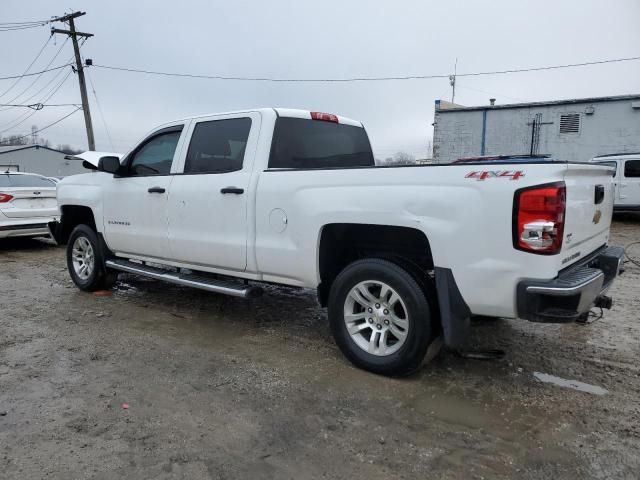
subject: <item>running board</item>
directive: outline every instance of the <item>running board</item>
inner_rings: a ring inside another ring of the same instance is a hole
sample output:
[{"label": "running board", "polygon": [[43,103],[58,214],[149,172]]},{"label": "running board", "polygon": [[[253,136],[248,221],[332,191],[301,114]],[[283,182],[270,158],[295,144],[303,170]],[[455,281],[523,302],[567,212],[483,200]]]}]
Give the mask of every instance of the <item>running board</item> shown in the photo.
[{"label": "running board", "polygon": [[106,267],[116,270],[128,273],[135,274],[171,283],[195,288],[211,292],[243,298],[254,298],[260,296],[263,292],[262,288],[255,286],[242,284],[227,280],[223,280],[201,276],[194,274],[185,274],[176,272],[172,272],[157,268],[121,259],[112,259],[105,262]]}]

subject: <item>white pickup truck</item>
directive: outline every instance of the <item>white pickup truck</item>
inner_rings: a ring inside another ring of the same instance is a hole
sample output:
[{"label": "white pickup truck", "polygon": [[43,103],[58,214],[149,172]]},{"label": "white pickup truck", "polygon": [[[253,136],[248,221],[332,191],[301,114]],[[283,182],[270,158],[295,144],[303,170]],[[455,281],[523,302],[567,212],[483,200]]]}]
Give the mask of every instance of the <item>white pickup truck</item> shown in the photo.
[{"label": "white pickup truck", "polygon": [[225,294],[248,298],[260,294],[260,281],[317,290],[320,304],[327,307],[331,331],[344,354],[356,365],[380,374],[397,375],[409,373],[419,367],[431,342],[441,335],[446,345],[455,348],[465,342],[471,315],[510,317],[545,322],[571,322],[587,314],[592,306],[610,307],[611,299],[604,294],[621,269],[622,248],[608,246],[613,200],[612,168],[600,165],[551,161],[473,163],[392,167],[376,166],[367,134],[360,122],[332,114],[275,108],[203,116],[171,122],[151,132],[125,156],[102,156],[90,173],[68,177],[57,185],[61,219],[53,234],[59,243],[66,243],[69,274],[80,289],[90,291],[111,286],[117,272],[127,272]]}]

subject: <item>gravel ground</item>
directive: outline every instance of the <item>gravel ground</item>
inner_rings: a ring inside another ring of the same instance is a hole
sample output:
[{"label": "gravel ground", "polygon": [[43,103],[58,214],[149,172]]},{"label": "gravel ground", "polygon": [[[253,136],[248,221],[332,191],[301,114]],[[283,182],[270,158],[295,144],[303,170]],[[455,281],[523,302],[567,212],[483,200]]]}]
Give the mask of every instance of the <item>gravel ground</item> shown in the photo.
[{"label": "gravel ground", "polygon": [[[125,478],[292,478],[446,479],[499,478],[545,479],[580,478],[638,478],[640,467],[640,326],[638,322],[640,268],[630,264],[612,289],[615,307],[592,325],[544,325],[515,320],[475,321],[472,340],[475,347],[505,349],[502,360],[469,360],[444,351],[417,374],[407,379],[388,379],[357,370],[343,358],[330,337],[325,312],[317,306],[313,292],[269,287],[264,297],[249,301],[224,297],[129,276],[123,277],[111,297],[82,293],[72,286],[65,268],[64,250],[42,241],[0,242],[0,478]],[[621,217],[614,222],[612,244],[627,244],[640,238],[640,217]],[[588,384],[583,391],[538,381],[535,372]],[[640,259],[640,246],[630,250]]]}]

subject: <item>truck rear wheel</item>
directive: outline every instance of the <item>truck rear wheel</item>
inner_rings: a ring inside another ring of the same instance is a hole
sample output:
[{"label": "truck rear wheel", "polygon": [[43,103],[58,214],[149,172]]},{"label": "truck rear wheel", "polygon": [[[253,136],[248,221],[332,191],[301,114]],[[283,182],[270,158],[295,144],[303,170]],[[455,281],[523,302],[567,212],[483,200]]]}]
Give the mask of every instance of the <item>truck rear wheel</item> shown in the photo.
[{"label": "truck rear wheel", "polygon": [[84,291],[93,291],[111,288],[115,283],[117,276],[115,273],[107,270],[104,265],[104,250],[100,244],[98,237],[94,230],[89,226],[81,224],[75,227],[69,238],[67,246],[67,265],[71,278],[78,288]]},{"label": "truck rear wheel", "polygon": [[343,353],[356,366],[375,373],[394,376],[405,375],[413,372],[421,365],[432,339],[432,310],[424,291],[410,273],[394,263],[384,259],[360,259],[346,267],[333,282],[329,295],[328,312],[331,330],[336,342]]}]

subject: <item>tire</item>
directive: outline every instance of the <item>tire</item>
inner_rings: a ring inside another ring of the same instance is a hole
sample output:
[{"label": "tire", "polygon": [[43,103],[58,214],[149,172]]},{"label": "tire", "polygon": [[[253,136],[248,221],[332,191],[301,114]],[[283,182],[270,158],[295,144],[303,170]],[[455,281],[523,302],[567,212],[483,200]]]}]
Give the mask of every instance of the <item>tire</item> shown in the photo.
[{"label": "tire", "polygon": [[356,261],[346,267],[337,277],[331,287],[328,304],[328,313],[331,331],[337,344],[345,356],[356,366],[374,373],[391,376],[409,375],[420,367],[433,337],[433,310],[423,288],[409,272],[396,264],[386,260],[371,258]]},{"label": "tire", "polygon": [[[81,290],[91,292],[99,290],[110,289],[115,283],[117,274],[106,269],[104,265],[105,264],[104,249],[101,244],[95,231],[89,226],[82,224],[75,227],[70,236],[67,245],[67,266],[71,277],[76,286]],[[86,268],[82,268],[83,264]]]}]

